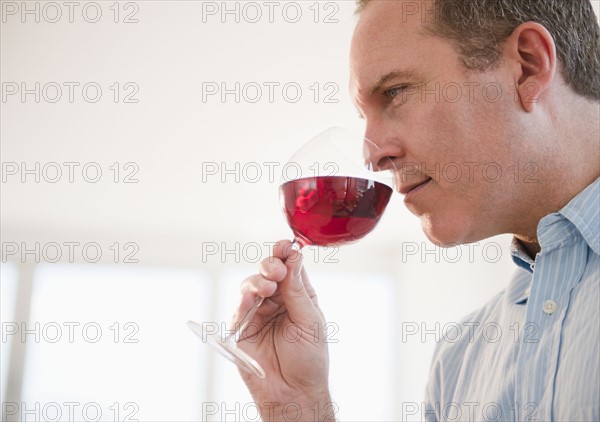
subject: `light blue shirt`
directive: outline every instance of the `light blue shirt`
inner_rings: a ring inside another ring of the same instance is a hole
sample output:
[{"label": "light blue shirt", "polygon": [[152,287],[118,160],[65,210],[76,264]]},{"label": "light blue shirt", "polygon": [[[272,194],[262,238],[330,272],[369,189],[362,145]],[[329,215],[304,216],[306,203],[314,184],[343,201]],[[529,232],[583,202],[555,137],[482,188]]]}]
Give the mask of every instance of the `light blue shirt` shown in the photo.
[{"label": "light blue shirt", "polygon": [[539,223],[537,232],[541,250],[533,262],[519,247],[519,243],[514,241],[512,248],[513,260],[519,267],[506,289],[477,311],[468,316],[437,345],[432,364],[422,419],[434,421],[600,421],[600,179],[597,179],[558,212],[546,216]]}]

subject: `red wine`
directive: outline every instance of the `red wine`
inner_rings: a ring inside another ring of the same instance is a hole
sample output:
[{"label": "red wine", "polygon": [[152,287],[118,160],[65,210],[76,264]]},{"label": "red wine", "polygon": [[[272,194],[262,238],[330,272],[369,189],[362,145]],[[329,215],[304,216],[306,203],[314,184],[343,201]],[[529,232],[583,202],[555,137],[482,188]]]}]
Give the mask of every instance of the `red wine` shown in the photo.
[{"label": "red wine", "polygon": [[362,238],[374,229],[381,217],[391,197],[392,189],[384,184],[370,180],[352,177],[328,176],[326,177],[310,177],[287,182],[281,186],[281,193],[283,197],[284,210],[289,224],[297,238],[304,245],[316,245],[323,246],[353,242]]}]

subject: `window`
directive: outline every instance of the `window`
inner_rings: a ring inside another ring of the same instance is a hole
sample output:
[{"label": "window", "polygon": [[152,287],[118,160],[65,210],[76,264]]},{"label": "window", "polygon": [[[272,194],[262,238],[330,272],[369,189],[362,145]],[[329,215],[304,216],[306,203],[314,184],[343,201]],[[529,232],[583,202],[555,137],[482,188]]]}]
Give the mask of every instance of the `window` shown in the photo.
[{"label": "window", "polygon": [[62,412],[61,420],[69,420],[69,410],[77,420],[120,420],[197,420],[199,400],[208,388],[202,377],[208,351],[185,325],[187,319],[208,319],[210,310],[211,287],[205,275],[195,270],[107,267],[68,265],[60,266],[42,265],[34,277],[30,319],[27,325],[26,343],[27,349],[23,379],[22,401],[29,406],[27,410],[35,412],[39,402],[38,414],[50,421]]},{"label": "window", "polygon": [[0,400],[4,403],[6,396],[6,390],[9,371],[9,365],[12,344],[14,336],[9,335],[8,331],[15,326],[8,326],[14,319],[17,294],[17,271],[15,266],[10,263],[2,263],[0,266],[0,318],[2,325],[2,340],[0,344],[0,372],[1,376],[0,393]]},{"label": "window", "polygon": [[[258,421],[259,417],[250,395],[233,365],[203,343],[185,324],[188,319],[204,322],[228,323],[238,303],[240,281],[257,270],[255,265],[209,265],[194,268],[75,264],[38,264],[25,269],[9,264],[2,264],[2,371],[3,421],[36,420],[99,420]],[[431,355],[446,323],[455,322],[496,293],[505,284],[512,269],[507,253],[501,260],[464,257],[459,262],[428,250],[426,255],[397,256],[397,251],[380,247],[376,250],[390,253],[356,257],[349,248],[339,253],[340,262],[332,266],[305,261],[326,317],[330,358],[330,386],[340,419],[393,421],[404,418],[403,403],[420,404],[423,397]],[[24,312],[21,302],[29,302],[29,313]],[[15,378],[7,383],[8,372]]]}]

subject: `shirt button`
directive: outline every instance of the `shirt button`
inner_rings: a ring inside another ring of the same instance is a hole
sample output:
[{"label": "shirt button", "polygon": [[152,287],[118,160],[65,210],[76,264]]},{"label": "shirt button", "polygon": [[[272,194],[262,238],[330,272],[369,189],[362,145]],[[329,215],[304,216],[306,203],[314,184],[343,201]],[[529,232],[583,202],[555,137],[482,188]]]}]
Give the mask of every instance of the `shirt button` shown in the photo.
[{"label": "shirt button", "polygon": [[530,288],[527,288],[524,293],[525,295],[525,296],[529,297],[530,293]]},{"label": "shirt button", "polygon": [[552,300],[548,300],[544,302],[543,307],[543,312],[549,315],[553,314],[557,309],[558,306],[556,302]]}]

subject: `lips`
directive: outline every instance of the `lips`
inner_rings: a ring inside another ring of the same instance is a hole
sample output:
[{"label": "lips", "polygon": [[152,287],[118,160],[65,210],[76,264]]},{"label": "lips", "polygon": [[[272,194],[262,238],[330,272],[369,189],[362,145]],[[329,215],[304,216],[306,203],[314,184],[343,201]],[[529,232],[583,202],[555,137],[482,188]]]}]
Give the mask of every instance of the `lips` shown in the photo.
[{"label": "lips", "polygon": [[403,184],[399,186],[399,192],[404,195],[405,195],[414,190],[429,183],[432,179],[428,177],[424,180],[419,180],[419,181],[408,184]]}]

